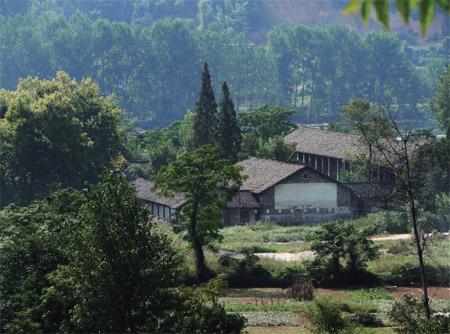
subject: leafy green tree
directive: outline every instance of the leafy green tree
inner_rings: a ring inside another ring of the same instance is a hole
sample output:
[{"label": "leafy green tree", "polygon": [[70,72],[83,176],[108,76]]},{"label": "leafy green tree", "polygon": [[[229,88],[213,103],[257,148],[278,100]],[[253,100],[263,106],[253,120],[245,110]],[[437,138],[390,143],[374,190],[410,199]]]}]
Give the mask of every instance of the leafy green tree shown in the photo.
[{"label": "leafy green tree", "polygon": [[[408,23],[410,15],[415,8],[419,6],[419,17],[422,33],[424,36],[435,14],[436,7],[443,9],[446,13],[450,13],[450,5],[449,1],[443,0],[432,1],[424,0],[396,0],[395,3],[397,9],[406,23]],[[344,15],[348,15],[351,12],[356,12],[359,6],[363,20],[367,24],[369,20],[372,3],[374,7],[378,20],[385,28],[389,29],[389,15],[390,9],[389,0],[350,0],[344,11]]]},{"label": "leafy green tree", "polygon": [[412,294],[405,294],[401,300],[395,301],[389,313],[389,317],[398,327],[395,328],[395,332],[401,334],[437,334],[449,332],[450,328],[450,319],[446,317],[434,317],[428,321],[424,314],[422,304],[420,300],[415,298]]},{"label": "leafy green tree", "polygon": [[66,189],[49,196],[44,200],[28,207],[22,208],[12,205],[0,212],[0,311],[2,315],[0,319],[0,327],[2,331],[13,332],[74,332],[76,327],[70,320],[69,310],[74,307],[74,301],[72,285],[65,293],[62,289],[55,291],[52,275],[60,265],[67,265],[69,261],[67,247],[73,238],[72,227],[81,206],[85,203],[85,199],[81,193],[72,189]]},{"label": "leafy green tree", "polygon": [[205,262],[203,247],[210,246],[216,241],[221,239],[219,232],[221,218],[226,205],[237,193],[242,183],[243,178],[240,174],[241,168],[233,165],[229,160],[219,158],[217,148],[210,145],[206,145],[190,153],[184,154],[167,167],[163,167],[155,178],[155,188],[159,189],[159,193],[164,196],[171,196],[175,194],[182,194],[188,202],[177,219],[187,231],[186,238],[195,253],[197,278],[201,283],[208,279],[208,271]]},{"label": "leafy green tree", "polygon": [[444,74],[440,78],[440,82],[438,85],[436,93],[432,98],[430,102],[430,109],[434,112],[435,118],[438,122],[440,126],[442,131],[447,134],[447,138],[450,138],[450,74],[450,64],[446,65]]},{"label": "leafy green tree", "polygon": [[363,154],[349,157],[350,159],[355,160],[355,165],[359,175],[361,172],[363,176],[367,181],[372,181],[372,177],[375,165],[375,151],[376,145],[379,141],[383,133],[382,129],[379,128],[380,123],[376,121],[379,116],[379,110],[367,101],[358,99],[351,102],[346,106],[342,107],[342,111],[341,122],[345,125],[352,127],[355,132],[360,135],[359,144],[365,149],[367,149],[367,154]]},{"label": "leafy green tree", "polygon": [[259,149],[256,155],[266,158],[275,160],[289,162],[293,158],[296,151],[296,143],[286,143],[282,136],[276,136],[269,138],[268,142],[261,147]]},{"label": "leafy green tree", "polygon": [[165,235],[155,229],[149,219],[149,212],[135,195],[135,191],[119,172],[105,172],[103,180],[97,185],[88,185],[83,192],[67,189],[53,194],[42,201],[25,208],[20,208],[12,205],[0,212],[0,310],[0,328],[9,332],[59,332],[63,333],[84,332],[152,332],[157,333],[180,332],[206,332],[237,333],[244,327],[244,319],[240,316],[228,313],[216,301],[223,288],[223,283],[216,281],[199,288],[180,288],[175,291],[173,283],[177,275],[176,268],[179,264],[179,258]]},{"label": "leafy green tree", "polygon": [[72,320],[78,325],[80,331],[96,332],[155,331],[158,327],[158,318],[162,316],[164,299],[169,293],[165,288],[172,282],[176,260],[176,254],[167,238],[155,230],[149,220],[149,212],[135,195],[135,191],[118,172],[106,172],[102,182],[95,186],[89,186],[85,193],[87,203],[80,210],[70,257],[71,267],[67,269],[72,275],[76,283],[77,304],[74,309]]},{"label": "leafy green tree", "polygon": [[116,106],[112,97],[105,98],[101,96],[99,88],[88,79],[84,80],[79,84],[63,72],[59,72],[56,79],[51,81],[28,78],[21,81],[15,91],[0,91],[0,103],[4,110],[4,118],[0,119],[0,160],[1,180],[3,192],[2,207],[11,202],[26,204],[35,199],[42,198],[58,188],[72,186],[80,189],[84,181],[96,182],[101,166],[111,166],[119,162],[124,138],[120,127],[121,121],[121,112]]},{"label": "leafy green tree", "polygon": [[349,320],[342,315],[340,302],[329,297],[325,297],[320,299],[315,299],[311,308],[308,309],[307,316],[312,325],[312,333],[322,334],[320,333],[333,334],[349,334],[354,333],[354,329]]},{"label": "leafy green tree", "polygon": [[211,77],[208,69],[208,65],[205,61],[203,68],[201,88],[200,89],[198,101],[196,103],[195,116],[193,124],[194,133],[193,136],[193,144],[194,148],[199,148],[205,145],[212,144],[216,144],[217,140],[216,138],[217,124],[217,105],[215,101],[214,93],[211,84]]},{"label": "leafy green tree", "polygon": [[311,249],[316,253],[316,257],[314,261],[318,264],[323,263],[327,263],[332,269],[333,279],[338,280],[342,279],[342,270],[341,259],[346,261],[347,265],[348,275],[349,279],[357,279],[359,272],[366,266],[366,262],[370,260],[375,259],[378,255],[377,249],[368,237],[374,234],[375,230],[371,228],[367,228],[359,231],[351,224],[346,224],[342,221],[323,224],[320,229],[309,235],[307,239],[311,244]]},{"label": "leafy green tree", "polygon": [[266,105],[257,109],[257,110],[238,114],[238,120],[243,134],[254,134],[264,141],[268,141],[269,138],[276,136],[283,136],[296,128],[296,125],[292,122],[291,118],[297,111],[275,106],[270,106]]},{"label": "leafy green tree", "polygon": [[222,157],[228,159],[234,163],[238,161],[238,155],[242,138],[241,132],[236,117],[236,113],[234,109],[233,101],[231,99],[227,84],[224,81],[223,88],[223,97],[220,103],[220,110],[218,114],[218,119],[217,134],[218,142],[221,152]]}]

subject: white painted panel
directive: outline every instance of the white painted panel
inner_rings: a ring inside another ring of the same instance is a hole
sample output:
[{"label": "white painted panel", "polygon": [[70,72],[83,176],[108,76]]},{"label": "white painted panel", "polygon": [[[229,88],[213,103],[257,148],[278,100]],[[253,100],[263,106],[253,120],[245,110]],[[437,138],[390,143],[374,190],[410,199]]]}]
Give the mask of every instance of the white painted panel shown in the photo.
[{"label": "white painted panel", "polygon": [[275,186],[275,209],[289,209],[294,207],[299,208],[306,207],[329,208],[333,208],[337,207],[337,187],[336,183],[294,183],[292,184],[282,184]]}]

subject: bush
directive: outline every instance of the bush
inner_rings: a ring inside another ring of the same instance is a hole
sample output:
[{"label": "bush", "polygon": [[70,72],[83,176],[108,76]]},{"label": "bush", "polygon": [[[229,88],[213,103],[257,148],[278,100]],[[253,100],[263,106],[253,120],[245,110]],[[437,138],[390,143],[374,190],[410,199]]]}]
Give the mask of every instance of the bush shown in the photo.
[{"label": "bush", "polygon": [[349,320],[353,323],[366,327],[382,327],[383,325],[382,321],[374,314],[364,310],[360,310],[349,316],[348,317]]},{"label": "bush", "polygon": [[341,303],[334,299],[327,297],[325,298],[315,299],[313,304],[306,314],[312,325],[312,333],[353,333],[353,327],[349,320],[343,317],[341,311]]},{"label": "bush", "polygon": [[[391,272],[383,276],[382,279],[386,284],[401,286],[416,285],[420,285],[421,283],[420,269],[417,263],[406,262],[406,263],[395,265]],[[433,266],[426,264],[425,266],[425,270],[427,274],[427,281],[429,285],[437,285],[439,286],[448,282],[450,269],[450,266],[445,266],[439,265]]]},{"label": "bush", "polygon": [[450,333],[450,318],[442,317],[434,317],[429,320],[426,319],[425,312],[423,306],[422,301],[416,298],[413,295],[409,294],[404,296],[401,300],[395,302],[389,314],[390,319],[399,326],[395,331],[401,334],[435,334]]},{"label": "bush", "polygon": [[258,263],[259,259],[256,255],[253,254],[252,250],[245,249],[241,252],[245,255],[243,259],[236,259],[226,255],[219,258],[219,264],[226,268],[224,272],[218,277],[228,282],[228,286],[236,288],[241,287],[266,287],[273,286],[274,280],[270,272],[265,269]]}]

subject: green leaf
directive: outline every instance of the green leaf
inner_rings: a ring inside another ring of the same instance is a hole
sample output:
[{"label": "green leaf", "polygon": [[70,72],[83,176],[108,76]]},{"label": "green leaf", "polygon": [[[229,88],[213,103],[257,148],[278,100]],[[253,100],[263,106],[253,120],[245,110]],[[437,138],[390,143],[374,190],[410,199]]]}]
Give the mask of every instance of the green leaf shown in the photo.
[{"label": "green leaf", "polygon": [[369,22],[371,6],[371,0],[364,0],[364,1],[361,5],[361,15],[365,24],[366,24]]},{"label": "green leaf", "polygon": [[389,0],[373,0],[375,9],[377,16],[378,21],[387,29],[389,29]]},{"label": "green leaf", "polygon": [[434,16],[435,12],[435,5],[434,0],[424,0],[420,2],[419,12],[419,16],[421,28],[422,35],[425,35],[428,28]]},{"label": "green leaf", "polygon": [[411,8],[410,7],[410,1],[400,0],[395,0],[396,6],[402,17],[405,22],[408,23],[409,21],[409,16]]},{"label": "green leaf", "polygon": [[450,13],[450,0],[437,0],[437,4],[445,11],[448,13]]},{"label": "green leaf", "polygon": [[343,12],[343,15],[346,16],[350,13],[356,13],[358,7],[361,2],[363,2],[363,0],[351,0],[347,5]]}]

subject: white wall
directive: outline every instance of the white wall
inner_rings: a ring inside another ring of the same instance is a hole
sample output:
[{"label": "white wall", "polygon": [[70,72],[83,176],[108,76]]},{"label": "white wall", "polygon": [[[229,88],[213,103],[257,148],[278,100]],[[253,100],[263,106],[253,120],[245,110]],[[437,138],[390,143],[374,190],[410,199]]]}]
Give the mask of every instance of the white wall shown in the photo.
[{"label": "white wall", "polygon": [[337,183],[293,183],[291,184],[281,184],[275,186],[275,209],[284,209],[308,207],[327,208],[337,208]]}]

